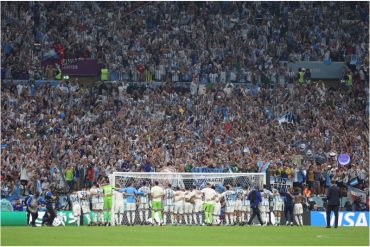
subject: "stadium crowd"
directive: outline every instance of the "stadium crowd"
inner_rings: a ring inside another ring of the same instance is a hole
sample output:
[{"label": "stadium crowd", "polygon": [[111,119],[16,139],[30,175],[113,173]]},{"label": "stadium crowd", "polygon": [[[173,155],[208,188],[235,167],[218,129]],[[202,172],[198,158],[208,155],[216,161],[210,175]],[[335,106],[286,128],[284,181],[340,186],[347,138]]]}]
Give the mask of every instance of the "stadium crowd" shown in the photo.
[{"label": "stadium crowd", "polygon": [[159,81],[244,82],[261,81],[262,71],[274,82],[288,79],[287,67],[281,66],[280,61],[325,61],[346,61],[355,77],[367,78],[368,72],[368,10],[366,2],[233,2],[181,2],[174,4],[170,2],[109,2],[105,3],[75,2],[33,2],[15,3],[7,2],[2,5],[2,77],[17,79],[51,79],[53,75],[51,66],[41,66],[41,62],[55,56],[59,59],[96,58],[102,66],[107,66],[111,72],[111,78],[127,81]]},{"label": "stadium crowd", "polygon": [[[333,179],[343,188],[354,179],[358,179],[357,187],[368,192],[368,114],[368,91],[363,90],[368,76],[368,38],[365,3],[261,2],[226,2],[183,3],[159,2],[152,3],[118,2],[100,3],[70,2],[16,3],[5,2],[2,7],[2,79],[53,79],[50,68],[41,67],[41,62],[52,50],[61,59],[84,57],[97,58],[100,63],[116,73],[119,81],[190,81],[210,84],[206,94],[176,91],[173,86],[151,87],[129,93],[122,84],[111,91],[80,88],[75,82],[61,83],[56,87],[26,83],[16,84],[2,82],[2,142],[1,168],[2,195],[13,200],[25,195],[46,191],[52,187],[62,191],[64,184],[56,163],[60,162],[67,184],[77,189],[102,181],[114,171],[159,171],[165,168],[188,172],[195,167],[220,167],[237,172],[254,172],[258,170],[257,160],[272,160],[269,171],[274,175],[291,178],[298,184],[308,184],[316,195],[322,194]],[[354,85],[350,90],[327,88],[322,82],[296,86],[293,80],[296,76],[280,65],[280,61],[296,61],[329,60],[346,61],[354,74]],[[325,158],[319,162],[302,155],[297,163],[293,156],[300,155],[298,143],[304,141],[317,153],[324,154]],[[276,85],[273,89],[260,85],[262,72],[274,82],[283,81],[294,84]],[[348,152],[352,162],[346,166],[337,166],[336,155]],[[252,89],[225,84],[229,82],[254,82]],[[287,113],[291,116],[282,123],[277,120]],[[341,20],[358,20],[355,24],[343,24]],[[354,16],[347,16],[347,7]]]}]

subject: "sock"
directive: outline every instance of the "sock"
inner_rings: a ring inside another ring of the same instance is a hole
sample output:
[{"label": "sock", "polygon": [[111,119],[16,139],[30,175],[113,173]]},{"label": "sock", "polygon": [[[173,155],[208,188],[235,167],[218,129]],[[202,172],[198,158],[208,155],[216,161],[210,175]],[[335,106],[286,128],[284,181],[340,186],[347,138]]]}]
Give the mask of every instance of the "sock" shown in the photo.
[{"label": "sock", "polygon": [[90,224],[91,223],[90,214],[85,214],[85,216],[87,219],[88,224]]},{"label": "sock", "polygon": [[198,215],[199,217],[199,224],[202,224],[203,222],[203,215],[201,211]]},{"label": "sock", "polygon": [[217,218],[215,214],[213,216],[213,224],[217,224],[217,219],[215,218]]},{"label": "sock", "polygon": [[164,222],[164,224],[167,224],[167,212],[165,212],[163,216]]},{"label": "sock", "polygon": [[162,223],[163,221],[162,212],[161,211],[157,212],[159,213],[159,218]]},{"label": "sock", "polygon": [[233,217],[233,223],[236,222],[237,222],[237,216],[235,214]]},{"label": "sock", "polygon": [[303,226],[303,216],[301,215],[299,215],[300,225]]},{"label": "sock", "polygon": [[245,213],[243,212],[242,211],[241,216],[240,222],[245,222]]},{"label": "sock", "polygon": [[186,225],[188,225],[188,214],[184,214],[186,215],[184,216]]},{"label": "sock", "polygon": [[173,214],[170,215],[171,220],[171,224],[174,224],[175,220],[175,218]]},{"label": "sock", "polygon": [[77,226],[80,226],[80,216],[78,216],[77,219]]},{"label": "sock", "polygon": [[293,216],[295,217],[295,220],[298,226],[300,225],[299,218],[298,220],[298,215]]},{"label": "sock", "polygon": [[140,217],[140,221],[143,222],[144,222],[144,215],[145,217],[144,212],[142,209],[139,214]]},{"label": "sock", "polygon": [[193,214],[194,224],[197,225],[198,223],[197,218],[197,214],[195,213]]},{"label": "sock", "polygon": [[234,222],[234,218],[235,216],[234,215],[230,215],[230,224],[232,224],[233,226]]},{"label": "sock", "polygon": [[127,210],[126,214],[128,222],[128,224],[131,224],[131,216],[130,218],[131,213],[128,211]]},{"label": "sock", "polygon": [[100,217],[101,222],[104,224],[105,222],[104,213],[102,210],[99,215]]}]

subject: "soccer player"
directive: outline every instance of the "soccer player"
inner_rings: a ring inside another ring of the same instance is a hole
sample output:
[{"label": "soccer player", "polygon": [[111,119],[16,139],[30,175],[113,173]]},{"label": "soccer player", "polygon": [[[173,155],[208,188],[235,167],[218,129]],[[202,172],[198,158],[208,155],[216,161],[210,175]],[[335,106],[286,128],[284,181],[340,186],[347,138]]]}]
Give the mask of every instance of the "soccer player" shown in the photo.
[{"label": "soccer player", "polygon": [[193,217],[194,199],[195,194],[192,190],[185,192],[184,212],[185,224],[188,225],[192,225],[193,224],[192,215]]},{"label": "soccer player", "polygon": [[220,219],[221,209],[221,201],[222,197],[218,192],[214,198],[214,202],[213,219],[213,224],[216,225],[220,225],[221,223]]},{"label": "soccer player", "polygon": [[235,202],[233,197],[235,193],[234,189],[233,191],[230,185],[228,185],[230,184],[226,185],[226,191],[221,194],[221,195],[224,199],[226,204],[225,209],[225,219],[226,225],[234,225],[234,216],[233,218]]},{"label": "soccer player", "polygon": [[139,211],[139,215],[141,223],[141,225],[146,224],[149,217],[149,201],[150,189],[147,185],[146,181],[143,181],[142,186],[138,191],[142,193],[143,193],[140,197]]},{"label": "soccer player", "polygon": [[88,224],[89,227],[91,225],[90,212],[90,207],[89,194],[90,194],[86,187],[84,187],[83,190],[79,191],[78,190],[78,195],[80,199],[81,206],[83,215],[87,218]]},{"label": "soccer player", "polygon": [[136,196],[138,195],[142,195],[143,193],[136,190],[137,189],[133,187],[131,182],[127,182],[127,187],[119,190],[119,192],[123,192],[123,194],[126,198],[126,214],[128,221],[128,226],[133,226],[134,224],[135,219],[136,201]]},{"label": "soccer player", "polygon": [[104,196],[103,191],[96,182],[95,182],[90,190],[91,200],[93,216],[93,224],[95,224],[99,225],[104,224],[104,217],[103,213],[104,203]]},{"label": "soccer player", "polygon": [[155,186],[153,188],[152,186],[150,193],[152,201],[152,222],[154,222],[156,212],[157,214],[158,212],[160,221],[159,224],[161,225],[163,224],[162,213],[162,200],[164,196],[164,190],[163,188],[159,186],[159,182],[157,181],[154,182]]},{"label": "soccer player", "polygon": [[174,195],[174,210],[175,224],[181,224],[181,220],[183,221],[184,203],[185,195],[185,191],[179,189],[181,188],[177,187],[176,186],[176,191]]},{"label": "soccer player", "polygon": [[283,200],[280,195],[279,191],[277,189],[273,189],[273,209],[275,217],[275,225],[280,225],[281,222],[281,218],[283,210],[284,204]]},{"label": "soccer player", "polygon": [[109,184],[109,180],[107,180],[105,185],[102,187],[104,194],[104,207],[105,217],[104,217],[107,223],[107,225],[111,225],[112,224],[111,219],[112,200],[112,193],[114,188],[113,186]]},{"label": "soccer player", "polygon": [[262,198],[262,200],[260,206],[260,208],[262,219],[266,226],[269,221],[269,215],[270,211],[269,204],[269,198],[272,194],[269,190],[265,189],[264,188],[261,194]]},{"label": "soccer player", "polygon": [[[245,222],[246,224],[249,220],[251,215],[251,211],[250,200],[248,198],[249,192],[250,192],[248,187],[246,186],[244,190],[243,204],[242,211],[242,217],[243,221],[245,219]],[[244,217],[244,213],[246,214],[246,218],[245,218]]]},{"label": "soccer player", "polygon": [[[120,225],[124,224],[123,223],[122,221],[123,219],[124,209],[124,205],[123,194],[120,192],[116,190],[113,190],[113,195],[114,203],[113,208],[114,206],[115,220],[115,224]],[[116,186],[118,187],[117,184]]]},{"label": "soccer player", "polygon": [[237,218],[234,218],[235,224],[238,220],[238,222],[240,225],[244,223],[243,205],[244,191],[242,187],[238,186],[239,187],[235,188],[236,195],[235,208],[235,217]]},{"label": "soccer player", "polygon": [[213,212],[214,206],[213,201],[215,198],[217,194],[215,190],[211,188],[211,184],[209,183],[207,183],[205,188],[200,191],[204,194],[204,198],[205,202],[204,204],[205,218],[205,223],[209,225],[211,225],[213,221]]},{"label": "soccer player", "polygon": [[299,195],[295,196],[294,199],[294,205],[293,212],[295,220],[298,226],[303,226],[303,207],[302,202],[304,198],[300,193]]},{"label": "soccer player", "polygon": [[167,218],[168,214],[170,214],[170,218],[171,224],[174,224],[174,206],[173,201],[175,192],[172,189],[172,185],[170,184],[169,183],[166,189],[165,188],[164,206],[164,224],[167,224]]},{"label": "soccer player", "polygon": [[193,191],[195,195],[194,196],[194,211],[193,215],[194,221],[196,225],[198,224],[197,215],[199,218],[199,225],[202,225],[203,223],[203,201],[202,199],[203,195],[199,190],[198,191],[196,186],[193,186]]},{"label": "soccer player", "polygon": [[77,192],[78,191],[73,191],[71,195],[70,194],[70,198],[72,205],[72,210],[73,214],[76,219],[77,223],[77,226],[80,226],[81,212],[80,198]]}]

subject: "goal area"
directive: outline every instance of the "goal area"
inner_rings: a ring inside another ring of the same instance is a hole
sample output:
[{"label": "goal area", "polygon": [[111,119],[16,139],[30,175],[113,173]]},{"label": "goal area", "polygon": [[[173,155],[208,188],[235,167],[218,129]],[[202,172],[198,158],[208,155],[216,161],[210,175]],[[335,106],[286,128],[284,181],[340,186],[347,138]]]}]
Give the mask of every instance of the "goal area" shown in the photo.
[{"label": "goal area", "polygon": [[[109,176],[110,184],[114,187],[116,191],[126,188],[129,186],[133,187],[138,190],[144,186],[150,189],[154,184],[156,180],[163,189],[166,189],[170,183],[174,192],[178,189],[183,190],[190,190],[195,186],[197,190],[201,190],[206,187],[207,182],[215,187],[215,190],[220,193],[219,189],[225,188],[226,185],[231,185],[232,187],[236,187],[254,189],[262,189],[264,184],[266,183],[266,173],[186,173],[154,172],[147,173],[145,172],[115,172]],[[129,221],[127,212],[126,201],[124,200],[124,212],[119,220],[121,222],[117,222],[117,213],[115,201],[115,197],[113,195],[111,225],[122,224],[139,224],[143,222],[143,216],[147,221],[147,219],[151,218],[151,209],[152,205],[150,200],[147,201],[148,206],[144,207],[141,205],[141,196],[137,196],[134,210],[131,207],[130,217],[133,218]],[[142,216],[141,214],[143,210],[147,210],[146,215]]]}]

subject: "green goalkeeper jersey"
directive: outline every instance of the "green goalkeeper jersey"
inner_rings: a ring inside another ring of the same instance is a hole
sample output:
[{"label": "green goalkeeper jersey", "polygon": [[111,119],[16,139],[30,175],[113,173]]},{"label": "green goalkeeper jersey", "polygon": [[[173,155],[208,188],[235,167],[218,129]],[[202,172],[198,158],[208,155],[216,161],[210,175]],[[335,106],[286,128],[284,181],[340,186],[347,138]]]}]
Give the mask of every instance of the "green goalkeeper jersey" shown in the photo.
[{"label": "green goalkeeper jersey", "polygon": [[113,191],[114,187],[111,185],[106,185],[104,186],[103,187],[104,197],[108,197],[108,198],[110,197],[111,199]]}]

